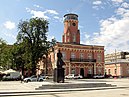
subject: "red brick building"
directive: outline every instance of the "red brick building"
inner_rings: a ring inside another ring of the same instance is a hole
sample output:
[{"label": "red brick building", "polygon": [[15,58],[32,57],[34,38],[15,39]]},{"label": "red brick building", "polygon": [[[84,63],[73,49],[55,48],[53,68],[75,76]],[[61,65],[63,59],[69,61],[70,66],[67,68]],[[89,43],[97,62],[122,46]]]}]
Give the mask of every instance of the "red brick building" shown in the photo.
[{"label": "red brick building", "polygon": [[105,69],[104,60],[104,46],[88,45],[86,45],[80,44],[80,30],[78,28],[78,15],[74,14],[67,14],[65,15],[64,16],[64,32],[62,37],[62,41],[64,42],[57,42],[50,53],[50,58],[52,69],[52,71],[55,67],[56,69],[57,53],[60,48],[60,50],[63,56],[63,61],[64,59],[65,65],[63,66],[65,69],[65,75],[72,74],[70,73],[76,74],[80,74],[85,77],[89,77],[98,74],[104,74],[104,67]]}]

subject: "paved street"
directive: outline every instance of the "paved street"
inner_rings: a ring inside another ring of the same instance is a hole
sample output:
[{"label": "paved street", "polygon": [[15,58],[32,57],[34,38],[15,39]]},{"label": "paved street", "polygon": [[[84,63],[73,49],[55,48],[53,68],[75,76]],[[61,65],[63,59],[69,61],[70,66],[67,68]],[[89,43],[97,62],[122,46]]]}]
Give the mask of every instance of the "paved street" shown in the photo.
[{"label": "paved street", "polygon": [[91,88],[87,88],[69,89],[51,89],[39,90],[35,90],[35,88],[40,87],[38,86],[49,84],[49,85],[53,84],[57,84],[59,83],[54,83],[50,81],[39,82],[21,83],[19,82],[21,81],[14,81],[16,82],[10,81],[0,82],[0,97],[32,97],[81,97],[79,96],[86,97],[129,97],[129,80],[128,78],[126,79],[90,79],[72,80],[66,80],[66,82],[71,83],[97,83],[106,82],[108,84],[117,85],[117,87],[103,87]]}]

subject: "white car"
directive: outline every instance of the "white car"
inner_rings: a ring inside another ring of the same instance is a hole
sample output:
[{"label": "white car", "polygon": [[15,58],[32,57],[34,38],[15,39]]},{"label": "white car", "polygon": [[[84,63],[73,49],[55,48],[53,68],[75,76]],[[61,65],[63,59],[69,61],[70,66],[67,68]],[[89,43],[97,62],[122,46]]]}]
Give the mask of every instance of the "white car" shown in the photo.
[{"label": "white car", "polygon": [[92,77],[94,78],[104,78],[104,75],[96,75],[94,76]]},{"label": "white car", "polygon": [[68,74],[68,75],[64,77],[67,79],[78,79],[83,78],[79,73],[78,75],[72,74]]},{"label": "white car", "polygon": [[83,78],[83,76],[79,74],[77,75],[75,75],[76,80],[77,79],[79,79]]},{"label": "white car", "polygon": [[75,77],[75,75],[73,74],[68,74],[68,75],[64,77],[67,79],[74,79]]},{"label": "white car", "polygon": [[24,78],[24,82],[28,82],[37,81],[43,81],[44,79],[44,77],[42,76],[37,77],[36,75],[32,75],[31,77]]}]

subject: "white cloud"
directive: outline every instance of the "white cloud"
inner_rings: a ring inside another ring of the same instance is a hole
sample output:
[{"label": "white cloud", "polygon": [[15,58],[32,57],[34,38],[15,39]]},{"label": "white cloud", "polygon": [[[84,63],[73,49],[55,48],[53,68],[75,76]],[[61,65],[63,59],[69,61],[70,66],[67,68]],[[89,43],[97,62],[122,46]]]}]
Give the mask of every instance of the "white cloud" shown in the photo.
[{"label": "white cloud", "polygon": [[100,1],[95,1],[94,0],[93,5],[99,5],[103,3]]},{"label": "white cloud", "polygon": [[16,34],[16,29],[11,29],[13,30],[7,29],[6,30],[4,25],[0,25],[1,32],[0,33],[0,38],[1,36],[3,40],[7,41],[8,44],[14,44],[12,43],[16,42],[16,38],[17,32]]},{"label": "white cloud", "polygon": [[111,52],[111,50],[113,51],[114,49],[123,50],[127,50],[127,47],[129,50],[129,43],[127,46],[127,42],[129,41],[128,35],[129,37],[129,26],[128,28],[129,23],[129,19],[123,19],[115,21],[111,21],[109,19],[105,20],[101,23],[101,29],[99,33],[101,35],[95,35],[93,38],[93,40],[89,41],[94,44],[105,45],[108,52],[110,50]]},{"label": "white cloud", "polygon": [[57,16],[54,16],[55,19],[61,19]]},{"label": "white cloud", "polygon": [[86,37],[89,35],[85,35],[86,41],[84,42],[82,42],[88,44],[89,42],[90,46],[92,44],[97,45],[101,45],[105,46],[105,48],[107,53],[110,52],[114,52],[115,49],[117,49],[117,51],[122,51],[129,50],[129,37],[128,39],[129,35],[129,9],[123,8],[122,7],[124,6],[120,7],[115,11],[116,13],[116,17],[115,15],[111,17],[104,20],[101,20],[100,23],[100,32],[94,33],[92,37]]},{"label": "white cloud", "polygon": [[96,10],[103,9],[105,9],[105,6],[103,6],[104,2],[103,5],[101,0],[95,0],[97,1],[93,1],[92,4],[93,4],[92,8]]},{"label": "white cloud", "polygon": [[28,8],[26,8],[27,12],[28,12],[34,16],[31,17],[35,18],[34,17],[44,18],[45,19],[49,19],[49,17],[45,15],[46,14],[42,11],[38,11],[32,10]]},{"label": "white cloud", "polygon": [[50,19],[50,15],[58,15],[58,12],[54,10],[50,10],[40,11],[32,10],[28,8],[26,8],[27,12],[28,12],[34,16],[31,17],[37,17],[46,19]]},{"label": "white cloud", "polygon": [[129,8],[129,4],[125,2],[121,4],[121,7],[128,8]]},{"label": "white cloud", "polygon": [[5,36],[8,37],[12,38],[16,40],[16,36],[10,33],[4,33]]},{"label": "white cloud", "polygon": [[97,6],[92,6],[93,9],[99,10],[99,7]]},{"label": "white cloud", "polygon": [[58,13],[54,10],[47,10],[43,13],[46,13],[58,15]]},{"label": "white cloud", "polygon": [[112,4],[111,3],[112,7],[120,7],[120,5],[125,1],[123,0],[111,0]]},{"label": "white cloud", "polygon": [[120,14],[122,18],[123,16],[124,18],[129,17],[129,10],[128,10],[124,8],[118,8],[116,11],[116,12],[119,16]]},{"label": "white cloud", "polygon": [[124,1],[122,0],[112,0],[112,2],[118,3],[122,3]]},{"label": "white cloud", "polygon": [[40,6],[38,5],[34,5],[35,7],[40,8]]},{"label": "white cloud", "polygon": [[37,17],[47,19],[49,19],[49,17],[43,14],[45,13],[41,11],[30,10],[32,11],[30,13],[34,15],[31,17]]},{"label": "white cloud", "polygon": [[54,16],[53,18],[61,22],[62,23],[63,22],[63,18],[57,17],[59,16]]},{"label": "white cloud", "polygon": [[11,30],[15,28],[15,23],[10,21],[6,21],[4,24],[5,28],[9,29],[10,30]]}]

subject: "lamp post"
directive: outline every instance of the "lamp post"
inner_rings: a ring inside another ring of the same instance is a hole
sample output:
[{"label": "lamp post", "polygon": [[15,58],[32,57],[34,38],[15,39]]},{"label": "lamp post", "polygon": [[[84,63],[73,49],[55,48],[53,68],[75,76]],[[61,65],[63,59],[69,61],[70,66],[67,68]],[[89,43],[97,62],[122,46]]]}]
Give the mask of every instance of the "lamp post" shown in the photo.
[{"label": "lamp post", "polygon": [[116,76],[117,78],[117,60],[116,49],[115,50],[115,64],[116,72],[115,70]]}]

